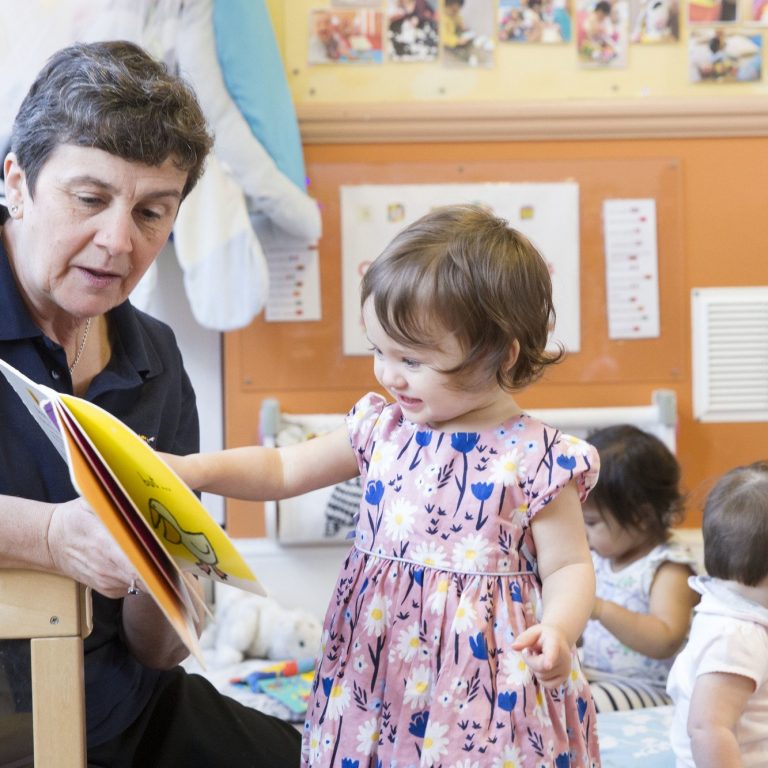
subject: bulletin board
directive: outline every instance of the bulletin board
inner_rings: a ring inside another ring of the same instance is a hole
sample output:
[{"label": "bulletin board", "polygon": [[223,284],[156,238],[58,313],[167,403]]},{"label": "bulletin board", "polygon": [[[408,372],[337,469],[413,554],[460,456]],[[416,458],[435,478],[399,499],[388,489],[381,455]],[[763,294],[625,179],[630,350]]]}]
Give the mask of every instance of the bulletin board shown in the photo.
[{"label": "bulletin board", "polygon": [[[225,439],[228,446],[260,442],[258,411],[265,398],[277,398],[286,413],[343,413],[365,392],[378,389],[370,358],[342,354],[341,224],[340,187],[359,184],[576,181],[579,186],[580,242],[581,349],[547,370],[544,379],[517,397],[523,407],[599,406],[646,402],[655,385],[669,386],[687,375],[686,324],[680,320],[685,310],[681,229],[683,225],[681,163],[675,156],[599,157],[556,157],[568,150],[562,146],[544,156],[526,153],[520,146],[504,145],[525,158],[496,159],[498,145],[449,145],[432,147],[435,161],[410,161],[420,148],[382,145],[310,149],[307,166],[311,192],[321,206],[324,232],[319,245],[322,315],[321,321],[268,323],[260,317],[245,329],[225,334]],[[653,198],[656,202],[658,248],[660,337],[619,342],[608,338],[602,217],[603,200],[611,198]],[[263,508],[259,502],[227,501],[227,525],[232,536],[264,536]],[[482,157],[471,161],[449,160],[457,155]],[[312,160],[314,150],[325,159]]]},{"label": "bulletin board", "polygon": [[[340,186],[345,185],[387,183],[459,183],[493,181],[530,182],[575,181],[579,184],[582,348],[546,374],[549,381],[565,384],[584,382],[606,383],[679,378],[684,349],[683,329],[676,316],[682,301],[681,193],[679,161],[669,158],[640,158],[494,162],[442,162],[374,164],[365,162],[316,164],[309,167],[313,194],[322,205],[324,229],[320,253],[323,320],[310,323],[266,323],[258,321],[235,336],[227,351],[239,357],[240,387],[242,392],[270,390],[283,393],[311,386],[312,390],[354,388],[363,391],[374,383],[370,358],[343,356],[341,342]],[[602,206],[606,198],[652,198],[656,201],[659,275],[660,337],[627,342],[608,339]],[[263,364],[268,359],[279,359],[279,366]]]}]

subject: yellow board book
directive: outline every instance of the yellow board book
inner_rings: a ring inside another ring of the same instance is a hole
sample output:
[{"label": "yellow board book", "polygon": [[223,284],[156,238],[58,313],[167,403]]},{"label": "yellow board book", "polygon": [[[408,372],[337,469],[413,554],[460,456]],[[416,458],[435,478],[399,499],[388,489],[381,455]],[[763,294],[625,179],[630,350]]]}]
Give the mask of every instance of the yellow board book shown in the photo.
[{"label": "yellow board book", "polygon": [[137,571],[145,587],[155,600],[190,651],[202,662],[202,656],[193,626],[194,607],[191,595],[181,575],[182,571],[223,582],[259,594],[266,593],[228,536],[188,487],[142,438],[105,410],[85,399],[61,393],[34,382],[0,359],[0,370],[67,463],[73,484],[111,533]]}]

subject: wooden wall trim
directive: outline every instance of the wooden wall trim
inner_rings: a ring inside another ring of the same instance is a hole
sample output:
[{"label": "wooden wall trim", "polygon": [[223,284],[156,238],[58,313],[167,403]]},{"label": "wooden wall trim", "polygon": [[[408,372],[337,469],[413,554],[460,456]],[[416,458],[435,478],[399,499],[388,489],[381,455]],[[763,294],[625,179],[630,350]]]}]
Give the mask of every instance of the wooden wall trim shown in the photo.
[{"label": "wooden wall trim", "polygon": [[754,96],[744,97],[723,96],[697,99],[574,100],[531,102],[460,102],[448,103],[416,102],[380,104],[302,104],[296,108],[304,144],[329,144],[484,141],[681,138],[768,136],[768,99]]}]

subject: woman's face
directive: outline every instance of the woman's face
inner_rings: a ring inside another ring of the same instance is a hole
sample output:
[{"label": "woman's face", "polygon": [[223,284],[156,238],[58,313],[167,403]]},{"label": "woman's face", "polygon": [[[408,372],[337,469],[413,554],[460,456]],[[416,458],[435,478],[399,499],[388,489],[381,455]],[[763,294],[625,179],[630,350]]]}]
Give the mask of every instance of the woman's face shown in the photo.
[{"label": "woman's face", "polygon": [[33,200],[22,171],[11,154],[6,161],[6,194],[10,204],[19,205],[20,233],[14,239],[13,263],[17,278],[35,313],[46,318],[62,312],[78,318],[102,314],[124,301],[153,261],[169,237],[188,174],[176,168],[170,159],[156,167],[122,159],[102,150],[64,144],[55,150],[39,174]]}]

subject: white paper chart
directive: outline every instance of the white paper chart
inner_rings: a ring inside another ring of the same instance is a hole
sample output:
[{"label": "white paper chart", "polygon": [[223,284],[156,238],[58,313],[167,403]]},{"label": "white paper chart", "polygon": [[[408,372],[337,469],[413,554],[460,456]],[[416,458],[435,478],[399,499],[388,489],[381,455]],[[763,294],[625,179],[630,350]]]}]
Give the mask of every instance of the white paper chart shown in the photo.
[{"label": "white paper chart", "polygon": [[371,350],[361,322],[359,302],[361,278],[368,265],[400,230],[435,206],[459,203],[481,203],[526,235],[538,247],[549,267],[552,278],[553,298],[557,315],[552,340],[561,343],[571,352],[580,351],[579,253],[579,189],[576,181],[549,183],[492,183],[341,186],[342,233],[343,349],[345,355],[369,355]]},{"label": "white paper chart", "polygon": [[603,202],[603,220],[605,247],[608,326],[610,339],[624,339],[657,338],[660,332],[656,210],[655,199],[611,199]]},{"label": "white paper chart", "polygon": [[269,269],[270,287],[265,309],[265,320],[269,322],[295,322],[319,320],[321,316],[318,252],[316,247],[312,247],[289,249],[265,248],[265,255]]}]

